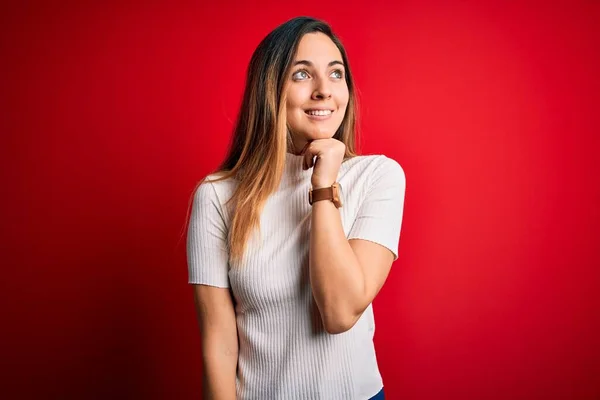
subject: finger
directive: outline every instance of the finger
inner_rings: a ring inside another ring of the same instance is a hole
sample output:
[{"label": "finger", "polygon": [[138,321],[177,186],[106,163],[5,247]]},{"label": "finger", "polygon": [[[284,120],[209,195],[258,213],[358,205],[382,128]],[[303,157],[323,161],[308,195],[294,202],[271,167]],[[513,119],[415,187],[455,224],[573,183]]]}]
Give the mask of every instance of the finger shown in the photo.
[{"label": "finger", "polygon": [[313,154],[314,149],[313,151],[307,151],[307,152],[304,157],[304,162],[307,167],[308,168],[306,169],[311,168],[315,165],[315,158],[318,157],[316,154]]}]

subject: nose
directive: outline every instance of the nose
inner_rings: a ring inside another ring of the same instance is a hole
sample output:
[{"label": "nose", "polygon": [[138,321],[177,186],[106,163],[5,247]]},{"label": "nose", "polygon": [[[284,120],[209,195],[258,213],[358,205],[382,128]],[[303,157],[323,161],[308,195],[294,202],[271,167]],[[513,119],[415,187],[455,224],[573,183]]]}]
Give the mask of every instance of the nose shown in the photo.
[{"label": "nose", "polygon": [[317,84],[312,94],[312,99],[315,100],[323,99],[327,99],[331,98],[331,90],[326,79],[319,79]]}]

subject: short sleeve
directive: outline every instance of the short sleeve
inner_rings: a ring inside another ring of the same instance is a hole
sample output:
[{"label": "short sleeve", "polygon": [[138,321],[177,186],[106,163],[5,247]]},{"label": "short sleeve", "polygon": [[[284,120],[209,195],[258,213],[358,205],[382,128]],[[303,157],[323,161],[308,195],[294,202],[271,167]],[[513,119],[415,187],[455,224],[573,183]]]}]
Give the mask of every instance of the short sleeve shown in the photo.
[{"label": "short sleeve", "polygon": [[227,243],[227,230],[219,201],[213,184],[209,182],[204,182],[195,190],[187,234],[187,258],[189,279],[188,284],[202,284],[224,288],[230,287],[228,276],[228,267],[229,253]]},{"label": "short sleeve", "polygon": [[406,181],[403,169],[395,160],[383,156],[381,163],[371,174],[369,186],[365,193],[365,197],[360,206],[355,220],[348,235],[348,239],[362,239],[377,243],[389,249],[394,254],[394,262],[398,257],[398,249],[404,204]]}]

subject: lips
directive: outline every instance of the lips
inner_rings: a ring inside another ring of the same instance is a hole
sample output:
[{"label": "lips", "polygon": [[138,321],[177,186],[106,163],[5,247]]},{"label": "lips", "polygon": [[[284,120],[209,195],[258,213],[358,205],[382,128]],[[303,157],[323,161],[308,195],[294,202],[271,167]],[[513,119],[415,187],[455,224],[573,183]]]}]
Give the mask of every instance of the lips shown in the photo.
[{"label": "lips", "polygon": [[331,115],[334,111],[335,110],[327,109],[307,109],[309,110],[305,110],[305,113],[309,115],[316,116],[326,116]]}]

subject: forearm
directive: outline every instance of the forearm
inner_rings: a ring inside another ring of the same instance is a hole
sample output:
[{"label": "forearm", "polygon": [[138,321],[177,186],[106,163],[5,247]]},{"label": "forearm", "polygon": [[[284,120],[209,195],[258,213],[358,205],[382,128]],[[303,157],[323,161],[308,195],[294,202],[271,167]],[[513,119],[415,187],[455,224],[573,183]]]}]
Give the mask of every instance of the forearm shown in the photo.
[{"label": "forearm", "polygon": [[201,336],[202,346],[202,398],[208,400],[235,400],[236,396],[235,389],[239,348],[237,332],[232,329],[216,329],[210,330],[205,328]]},{"label": "forearm", "polygon": [[364,295],[364,277],[359,263],[343,231],[340,212],[331,201],[320,201],[314,203],[312,207],[309,261],[310,269],[310,279],[314,297],[326,329],[329,333],[340,333],[352,327],[358,317]]},{"label": "forearm", "polygon": [[202,377],[203,389],[203,399],[210,400],[236,400],[236,378],[237,358],[222,355],[218,356],[213,354],[207,354],[203,356],[203,373]]}]

